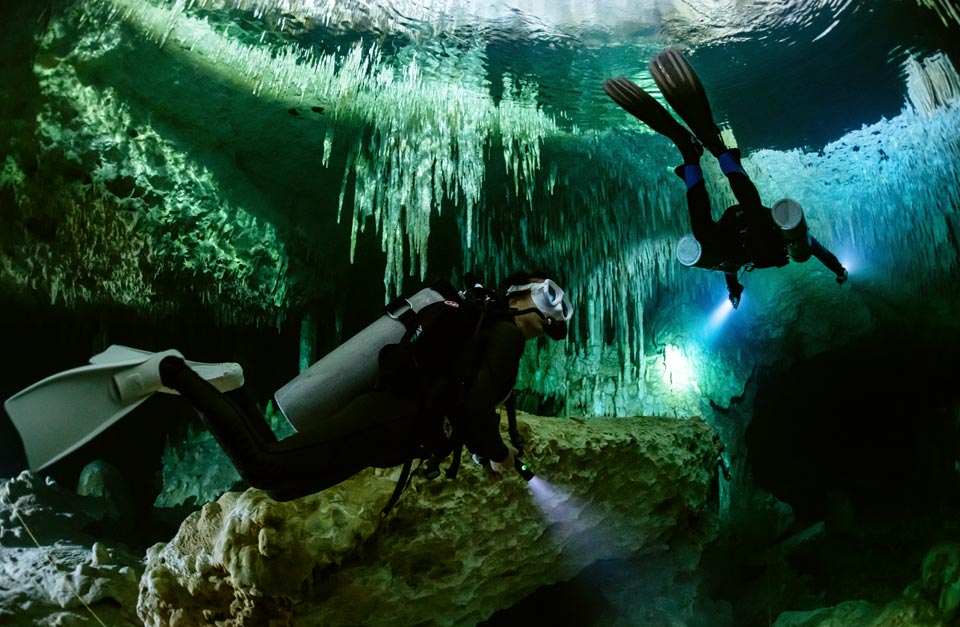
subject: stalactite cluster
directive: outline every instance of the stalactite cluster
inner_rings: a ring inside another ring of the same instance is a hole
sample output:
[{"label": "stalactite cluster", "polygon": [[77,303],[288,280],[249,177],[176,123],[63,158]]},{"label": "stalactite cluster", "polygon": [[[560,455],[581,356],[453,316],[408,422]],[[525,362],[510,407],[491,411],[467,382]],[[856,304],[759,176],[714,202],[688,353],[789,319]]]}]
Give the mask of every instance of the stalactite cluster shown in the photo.
[{"label": "stalactite cluster", "polygon": [[[681,267],[674,257],[675,242],[690,229],[682,185],[671,172],[679,158],[673,146],[626,116],[621,127],[585,130],[561,125],[541,108],[538,84],[507,71],[495,76],[502,84],[493,89],[483,46],[459,44],[437,53],[413,39],[387,50],[361,39],[334,51],[301,45],[293,39],[257,44],[234,36],[197,9],[210,3],[97,0],[78,7],[84,36],[63,61],[36,68],[49,103],[39,119],[48,150],[84,148],[87,161],[119,151],[123,161],[109,161],[96,172],[106,186],[130,177],[138,194],[146,194],[146,221],[138,228],[156,235],[152,248],[161,265],[195,271],[219,287],[202,291],[202,299],[260,303],[275,314],[289,301],[305,298],[289,275],[283,232],[235,201],[225,201],[218,179],[150,126],[130,137],[127,106],[110,87],[95,86],[72,74],[69,67],[132,38],[153,38],[170,64],[184,64],[252,96],[265,110],[316,110],[312,162],[302,170],[328,182],[316,205],[349,226],[349,263],[359,263],[360,238],[378,236],[383,255],[385,299],[407,290],[410,276],[427,278],[432,231],[440,218],[457,221],[462,269],[481,268],[490,284],[521,267],[554,268],[577,306],[568,346],[539,351],[524,375],[528,387],[586,412],[616,414],[651,410],[648,391],[662,388],[663,368],[650,369],[670,343],[689,355],[704,337],[663,338],[650,331],[673,303],[701,303],[724,298],[717,274]],[[746,150],[743,161],[767,205],[786,195],[803,204],[812,233],[843,260],[857,279],[909,277],[920,290],[957,266],[958,79],[945,55],[933,55],[924,61],[910,60],[905,67],[908,103],[900,115],[856,130],[817,151]],[[703,162],[716,218],[734,199],[714,160],[707,155]],[[698,390],[675,391],[681,396],[727,394],[727,379],[702,372]],[[751,277],[757,297],[774,298],[776,280]],[[330,247],[319,233],[307,235],[317,249]],[[84,120],[81,128],[60,110],[76,111]],[[257,17],[265,15],[267,3],[254,3]],[[248,130],[252,139],[271,130]]]}]

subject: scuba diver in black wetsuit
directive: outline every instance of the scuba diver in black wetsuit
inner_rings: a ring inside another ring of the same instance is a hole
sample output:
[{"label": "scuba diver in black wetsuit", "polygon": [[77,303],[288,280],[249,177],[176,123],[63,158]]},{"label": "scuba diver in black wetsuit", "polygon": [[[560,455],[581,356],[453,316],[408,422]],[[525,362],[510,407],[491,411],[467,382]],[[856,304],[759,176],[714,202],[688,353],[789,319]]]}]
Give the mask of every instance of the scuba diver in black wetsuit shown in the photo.
[{"label": "scuba diver in black wetsuit", "polygon": [[266,490],[274,500],[289,500],[326,489],[369,467],[391,467],[403,464],[405,476],[413,459],[454,452],[456,464],[461,446],[486,459],[494,471],[502,473],[515,467],[516,449],[504,443],[499,432],[500,416],[495,409],[512,394],[526,341],[545,334],[557,340],[566,337],[566,323],[573,311],[568,299],[545,272],[519,273],[505,279],[497,293],[485,290],[485,307],[469,306],[464,298],[443,281],[436,284],[444,298],[410,316],[404,341],[380,349],[378,381],[374,387],[358,395],[330,416],[311,415],[297,433],[278,441],[258,410],[237,390],[221,394],[177,357],[165,357],[158,363],[163,384],[183,394],[204,416],[208,426],[249,485]]},{"label": "scuba diver in black wetsuit", "polygon": [[[809,234],[800,204],[791,199],[781,199],[770,209],[762,205],[758,192],[741,165],[739,151],[725,146],[713,117],[705,91],[692,67],[679,51],[668,47],[648,64],[651,74],[669,104],[690,127],[689,131],[676,121],[664,107],[630,80],[623,77],[605,80],[604,91],[619,105],[652,129],[673,141],[682,154],[684,164],[676,168],[677,175],[685,181],[693,238],[683,238],[678,246],[678,255],[683,263],[724,272],[731,303],[738,308],[743,288],[738,279],[739,270],[785,266],[790,258],[801,263],[813,255],[835,274],[838,284],[846,283],[848,274],[837,258]],[[704,147],[715,156],[739,203],[727,209],[719,221],[714,221],[700,165]]]}]

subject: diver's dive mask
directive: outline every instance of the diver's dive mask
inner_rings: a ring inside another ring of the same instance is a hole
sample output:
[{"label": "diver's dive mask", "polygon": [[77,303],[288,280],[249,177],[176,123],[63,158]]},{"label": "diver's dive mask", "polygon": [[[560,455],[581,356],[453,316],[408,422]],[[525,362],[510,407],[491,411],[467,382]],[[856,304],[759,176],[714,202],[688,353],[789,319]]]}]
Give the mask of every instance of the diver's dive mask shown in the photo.
[{"label": "diver's dive mask", "polygon": [[521,285],[512,285],[506,290],[507,294],[518,292],[530,291],[532,300],[537,309],[545,319],[544,332],[552,339],[558,340],[567,337],[567,321],[572,315],[573,309],[571,304],[560,287],[550,279],[546,279],[541,282],[533,282]]}]

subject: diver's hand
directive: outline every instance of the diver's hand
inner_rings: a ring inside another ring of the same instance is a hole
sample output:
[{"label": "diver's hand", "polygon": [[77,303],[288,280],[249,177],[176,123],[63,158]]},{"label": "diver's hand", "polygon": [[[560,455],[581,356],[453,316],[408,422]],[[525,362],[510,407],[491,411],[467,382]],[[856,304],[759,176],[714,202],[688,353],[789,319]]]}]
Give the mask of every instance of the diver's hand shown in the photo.
[{"label": "diver's hand", "polygon": [[508,454],[506,458],[500,461],[496,461],[490,460],[490,468],[498,474],[504,474],[513,471],[516,456],[519,455],[518,450],[510,444],[505,444],[508,450]]},{"label": "diver's hand", "polygon": [[738,309],[744,288],[741,284],[737,283],[737,284],[728,288],[729,296],[729,300],[734,310]]}]

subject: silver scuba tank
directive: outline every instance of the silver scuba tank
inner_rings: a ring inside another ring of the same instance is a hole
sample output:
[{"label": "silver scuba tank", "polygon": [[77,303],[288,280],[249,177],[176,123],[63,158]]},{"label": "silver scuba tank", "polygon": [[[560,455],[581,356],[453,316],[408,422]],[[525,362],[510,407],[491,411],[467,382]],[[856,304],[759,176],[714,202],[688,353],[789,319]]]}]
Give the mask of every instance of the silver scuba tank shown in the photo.
[{"label": "silver scuba tank", "polygon": [[789,198],[783,198],[776,202],[770,210],[774,221],[781,230],[783,236],[787,246],[787,252],[794,261],[803,262],[810,258],[812,251],[812,245],[801,205],[796,200]]},{"label": "silver scuba tank", "polygon": [[728,262],[704,249],[700,242],[691,234],[686,234],[678,241],[675,252],[678,259],[684,266],[691,267],[696,267],[711,270],[736,272],[737,266],[733,265]]},{"label": "silver scuba tank", "polygon": [[407,329],[399,317],[409,310],[416,312],[433,303],[444,301],[445,297],[432,288],[425,288],[406,299],[322,358],[275,392],[274,397],[279,408],[292,427],[298,431],[307,430],[313,425],[338,411],[360,394],[373,388],[377,380],[380,351],[385,345],[399,343]]}]

